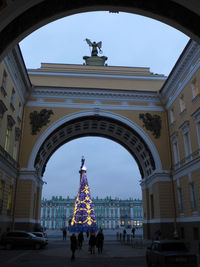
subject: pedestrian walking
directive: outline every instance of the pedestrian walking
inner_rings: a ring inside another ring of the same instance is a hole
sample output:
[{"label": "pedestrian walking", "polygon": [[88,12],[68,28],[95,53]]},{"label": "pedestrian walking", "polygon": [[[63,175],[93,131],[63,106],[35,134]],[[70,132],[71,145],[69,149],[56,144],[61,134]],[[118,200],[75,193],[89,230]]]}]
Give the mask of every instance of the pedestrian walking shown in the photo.
[{"label": "pedestrian walking", "polygon": [[89,249],[91,253],[91,254],[95,254],[95,250],[96,240],[95,233],[93,232],[91,232],[89,242]]},{"label": "pedestrian walking", "polygon": [[89,231],[87,229],[86,234],[88,240],[89,235]]},{"label": "pedestrian walking", "polygon": [[82,247],[82,244],[84,240],[83,232],[80,232],[78,235],[78,243],[79,251]]},{"label": "pedestrian walking", "polygon": [[124,228],[123,233],[123,242],[125,242],[126,234],[126,230]]},{"label": "pedestrian walking", "polygon": [[135,227],[133,225],[132,232],[132,237],[135,238]]},{"label": "pedestrian walking", "polygon": [[66,239],[67,232],[65,228],[63,230],[63,240],[67,240]]},{"label": "pedestrian walking", "polygon": [[77,248],[77,239],[75,233],[73,233],[70,238],[71,244],[71,249],[72,253],[71,260],[74,260],[75,258],[75,252]]},{"label": "pedestrian walking", "polygon": [[102,254],[103,248],[104,239],[104,235],[102,231],[103,230],[100,230],[97,235],[96,238],[96,245],[98,249],[98,254]]}]

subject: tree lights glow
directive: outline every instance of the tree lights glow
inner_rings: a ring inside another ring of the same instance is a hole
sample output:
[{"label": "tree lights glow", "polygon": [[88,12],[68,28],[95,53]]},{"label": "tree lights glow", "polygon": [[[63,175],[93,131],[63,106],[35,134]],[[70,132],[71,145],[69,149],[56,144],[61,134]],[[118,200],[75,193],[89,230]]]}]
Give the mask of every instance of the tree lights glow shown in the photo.
[{"label": "tree lights glow", "polygon": [[95,214],[90,194],[90,190],[88,184],[86,173],[86,169],[84,165],[83,166],[84,161],[82,161],[82,165],[80,171],[81,178],[80,181],[80,185],[79,189],[75,203],[74,211],[69,230],[75,232],[85,231],[89,231],[92,229],[97,230],[97,228]]}]

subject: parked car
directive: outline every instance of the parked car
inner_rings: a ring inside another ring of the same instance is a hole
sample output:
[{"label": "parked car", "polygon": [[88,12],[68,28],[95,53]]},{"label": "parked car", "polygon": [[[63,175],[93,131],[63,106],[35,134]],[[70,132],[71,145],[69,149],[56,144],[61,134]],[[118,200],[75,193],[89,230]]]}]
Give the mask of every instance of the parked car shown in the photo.
[{"label": "parked car", "polygon": [[48,243],[48,237],[46,233],[44,232],[32,232],[32,234],[36,235],[38,237],[44,238],[45,242],[46,240],[46,246]]},{"label": "parked car", "polygon": [[1,244],[7,249],[11,249],[15,247],[31,247],[35,249],[39,249],[46,246],[46,240],[42,237],[38,237],[29,232],[21,231],[11,231],[13,232],[4,233],[1,239]]},{"label": "parked car", "polygon": [[146,257],[147,265],[150,267],[156,266],[157,267],[173,267],[177,266],[186,267],[197,267],[197,259],[196,255],[189,252],[184,242],[176,240],[157,240],[152,242],[151,246],[147,247],[146,253]]}]

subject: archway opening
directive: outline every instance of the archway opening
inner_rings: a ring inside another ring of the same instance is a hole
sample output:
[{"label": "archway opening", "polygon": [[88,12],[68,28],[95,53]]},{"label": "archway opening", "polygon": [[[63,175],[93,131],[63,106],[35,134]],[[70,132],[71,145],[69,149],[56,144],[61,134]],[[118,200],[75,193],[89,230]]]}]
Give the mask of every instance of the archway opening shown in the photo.
[{"label": "archway opening", "polygon": [[[41,214],[41,226],[49,230],[59,230],[68,226],[73,214],[75,201],[80,183],[80,176],[79,172],[80,160],[83,154],[86,160],[85,164],[87,168],[87,177],[91,195],[96,214],[96,219],[98,228],[103,228],[109,232],[109,229],[117,230],[113,232],[114,237],[117,231],[125,229],[130,233],[133,226],[137,227],[136,234],[142,238],[143,213],[142,202],[142,197],[140,185],[141,176],[136,162],[130,153],[120,145],[108,139],[99,137],[84,137],[69,142],[61,147],[52,155],[47,164],[46,169],[44,174],[45,184],[43,188]],[[53,232],[47,231],[51,234]]]}]

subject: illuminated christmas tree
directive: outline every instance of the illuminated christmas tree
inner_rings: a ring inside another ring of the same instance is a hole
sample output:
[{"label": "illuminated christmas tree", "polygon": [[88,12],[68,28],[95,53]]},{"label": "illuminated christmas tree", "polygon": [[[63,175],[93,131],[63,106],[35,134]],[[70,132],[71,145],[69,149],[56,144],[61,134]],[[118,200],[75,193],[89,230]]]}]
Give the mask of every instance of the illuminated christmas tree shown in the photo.
[{"label": "illuminated christmas tree", "polygon": [[90,190],[88,184],[86,173],[86,168],[84,165],[85,158],[82,158],[82,162],[81,167],[79,172],[80,174],[80,185],[78,193],[76,200],[75,205],[73,216],[71,221],[71,225],[69,228],[70,231],[77,232],[84,231],[82,232],[91,231],[91,229],[97,230],[95,214],[90,194]]}]

